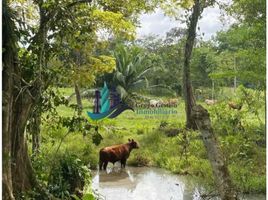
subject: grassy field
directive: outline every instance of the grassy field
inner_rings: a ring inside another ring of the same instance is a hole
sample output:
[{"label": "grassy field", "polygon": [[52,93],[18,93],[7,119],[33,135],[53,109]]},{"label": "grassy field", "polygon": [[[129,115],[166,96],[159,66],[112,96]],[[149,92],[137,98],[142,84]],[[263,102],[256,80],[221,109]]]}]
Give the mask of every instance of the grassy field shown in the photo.
[{"label": "grassy field", "polygon": [[[50,123],[43,123],[42,128],[42,133],[43,141],[42,150],[46,162],[53,162],[48,159],[56,152],[59,145],[61,143],[58,153],[72,153],[77,155],[82,161],[93,169],[97,168],[98,158],[98,152],[101,147],[128,142],[128,138],[138,141],[140,148],[133,151],[127,163],[134,166],[154,166],[164,168],[178,174],[190,175],[196,178],[209,188],[213,186],[213,178],[211,169],[202,140],[198,132],[189,131],[184,129],[185,119],[184,103],[180,97],[177,109],[177,114],[165,115],[144,115],[129,111],[124,112],[114,119],[105,119],[97,121],[91,121],[89,118],[89,123],[99,127],[99,132],[103,139],[98,147],[92,143],[93,130],[87,135],[77,132],[66,135],[67,130],[60,127],[56,129],[52,127]],[[251,193],[265,193],[265,186],[266,182],[265,171],[265,147],[256,143],[258,137],[262,138],[265,133],[264,119],[265,113],[264,106],[259,108],[261,123],[252,112],[251,114],[245,106],[241,111],[229,110],[226,102],[222,101],[217,105],[208,107],[202,103],[210,112],[215,132],[219,139],[223,151],[226,157],[232,177],[239,191]],[[72,109],[65,106],[60,106],[56,109],[61,116],[72,116],[74,112]],[[86,116],[86,111],[92,111],[92,100],[83,99],[83,115]],[[70,95],[73,91],[69,88],[62,88],[60,90],[64,96]],[[71,99],[71,103],[75,103],[75,97]]]}]

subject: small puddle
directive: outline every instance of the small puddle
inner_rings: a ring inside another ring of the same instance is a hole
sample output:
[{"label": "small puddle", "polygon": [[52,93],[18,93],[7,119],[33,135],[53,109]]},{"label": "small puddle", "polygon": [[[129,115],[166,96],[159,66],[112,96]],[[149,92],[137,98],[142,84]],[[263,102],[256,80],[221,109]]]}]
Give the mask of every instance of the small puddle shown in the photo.
[{"label": "small puddle", "polygon": [[[101,171],[93,170],[93,180],[92,185],[93,189],[96,193],[100,194],[100,199],[111,200],[201,200],[200,193],[205,190],[188,177],[173,174],[165,170],[157,168],[139,167],[131,167],[127,166],[126,168],[121,170],[119,166],[115,166],[114,168],[108,168],[107,171]],[[261,195],[257,196],[249,196],[243,199],[250,200],[265,200],[265,195]]]}]

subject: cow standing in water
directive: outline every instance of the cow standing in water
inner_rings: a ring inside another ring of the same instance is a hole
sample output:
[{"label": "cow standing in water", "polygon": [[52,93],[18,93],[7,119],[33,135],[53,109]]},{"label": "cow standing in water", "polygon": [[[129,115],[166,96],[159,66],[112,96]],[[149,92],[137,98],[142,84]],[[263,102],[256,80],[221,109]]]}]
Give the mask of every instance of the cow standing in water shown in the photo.
[{"label": "cow standing in water", "polygon": [[109,162],[113,163],[113,164],[118,161],[121,161],[121,168],[125,168],[127,158],[128,158],[132,149],[139,148],[138,144],[132,139],[131,141],[129,138],[129,142],[125,144],[116,145],[107,147],[101,149],[99,153],[99,169],[102,170],[102,165],[105,171]]}]

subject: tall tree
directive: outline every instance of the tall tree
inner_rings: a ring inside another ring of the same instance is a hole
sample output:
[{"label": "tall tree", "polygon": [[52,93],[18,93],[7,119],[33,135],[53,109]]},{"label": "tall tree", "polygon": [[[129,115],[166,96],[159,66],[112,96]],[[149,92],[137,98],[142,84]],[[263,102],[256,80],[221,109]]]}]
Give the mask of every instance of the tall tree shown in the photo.
[{"label": "tall tree", "polygon": [[207,152],[208,158],[210,162],[214,176],[215,182],[215,186],[217,189],[222,200],[236,200],[237,198],[234,188],[225,159],[220,147],[218,141],[211,125],[211,123],[208,111],[201,106],[202,105],[198,105],[193,107],[192,114],[193,120],[195,120],[195,122],[201,134],[203,141],[205,147]]},{"label": "tall tree", "polygon": [[31,165],[27,152],[27,147],[24,135],[24,130],[27,120],[27,118],[32,109],[33,101],[32,94],[37,91],[25,84],[25,83],[21,75],[21,66],[18,57],[17,38],[15,32],[16,28],[14,23],[11,9],[8,6],[6,1],[3,1],[3,79],[3,195],[4,199],[14,199],[13,190],[18,191],[24,191],[34,186],[35,182]]},{"label": "tall tree", "polygon": [[196,35],[196,28],[198,20],[204,8],[214,3],[214,1],[205,1],[195,0],[191,15],[188,29],[188,33],[185,48],[185,54],[183,72],[183,76],[185,100],[186,114],[187,117],[186,128],[197,129],[201,132],[204,144],[206,148],[209,160],[212,167],[213,172],[215,179],[216,186],[218,190],[222,200],[235,200],[236,197],[227,165],[211,126],[209,115],[206,109],[201,106],[196,104],[193,94],[190,76],[190,61]]},{"label": "tall tree", "polygon": [[189,19],[189,21],[187,33],[187,37],[185,47],[184,55],[183,76],[183,88],[185,104],[186,116],[186,126],[187,128],[196,130],[198,128],[197,127],[194,121],[191,116],[192,109],[196,104],[195,98],[193,94],[192,83],[191,85],[190,74],[190,61],[194,44],[194,43],[196,36],[196,29],[198,20],[202,12],[201,4],[200,0],[195,0],[194,3],[192,10],[192,13]]},{"label": "tall tree", "polygon": [[2,138],[3,136],[2,145],[3,150],[2,153],[3,162],[2,160],[3,175],[2,173],[3,181],[3,198],[9,200],[15,199],[13,193],[11,166],[11,125],[13,105],[9,102],[13,102],[14,97],[13,92],[13,87],[14,83],[13,81],[12,74],[14,73],[14,69],[17,63],[13,62],[17,60],[16,37],[14,31],[14,23],[11,19],[11,15],[12,15],[11,11],[8,7],[6,1],[4,0],[2,5],[3,33],[3,58],[2,56],[3,62],[3,73],[2,71],[3,79],[3,88],[2,86],[3,94],[2,115],[3,119],[2,124]]},{"label": "tall tree", "polygon": [[[85,0],[77,1],[64,0],[60,3],[57,1],[34,1],[30,6],[25,5],[24,0],[12,6],[13,10],[27,9],[36,11],[35,16],[31,15],[31,19],[25,19],[25,15],[16,15],[16,18],[12,18],[10,6],[10,2],[4,0],[3,5],[3,45],[4,50],[3,55],[3,80],[5,85],[3,87],[3,121],[5,125],[3,127],[3,156],[4,160],[3,171],[4,176],[3,181],[4,189],[3,193],[6,199],[14,199],[14,194],[18,194],[33,188],[36,184],[35,178],[27,150],[27,143],[25,137],[25,127],[33,112],[37,108],[41,98],[42,94],[50,85],[55,73],[52,69],[48,67],[48,61],[60,52],[60,48],[54,43],[56,39],[68,34],[73,34],[72,30],[79,30],[82,32],[89,32],[97,17],[105,19],[103,23],[97,24],[103,26],[109,20],[116,23],[111,16],[107,16],[107,11],[112,10],[119,19],[125,19],[126,15],[132,22],[131,14],[137,14],[142,10],[146,9],[146,2],[142,0],[132,1],[126,5],[119,0],[115,7],[109,2]],[[117,32],[133,32],[134,26],[130,25],[123,30],[117,27]],[[91,15],[93,10],[96,10],[96,3],[101,9]],[[18,43],[24,47],[18,48]],[[17,23],[15,27],[15,19]],[[120,15],[120,12],[125,13]]]}]

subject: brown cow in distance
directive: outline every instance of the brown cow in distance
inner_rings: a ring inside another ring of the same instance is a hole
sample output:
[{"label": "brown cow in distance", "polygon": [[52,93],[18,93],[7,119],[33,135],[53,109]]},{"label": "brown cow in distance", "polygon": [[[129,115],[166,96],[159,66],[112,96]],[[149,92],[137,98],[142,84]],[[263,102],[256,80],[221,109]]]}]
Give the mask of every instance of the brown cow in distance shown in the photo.
[{"label": "brown cow in distance", "polygon": [[229,108],[240,110],[241,110],[242,106],[242,104],[237,104],[233,102],[228,102]]},{"label": "brown cow in distance", "polygon": [[99,168],[101,171],[103,166],[104,170],[106,170],[109,161],[110,162],[113,163],[113,164],[118,161],[121,161],[121,168],[125,167],[127,158],[128,158],[132,149],[139,148],[138,144],[132,139],[131,141],[129,138],[129,142],[125,144],[115,145],[107,147],[101,149],[99,153]]}]

